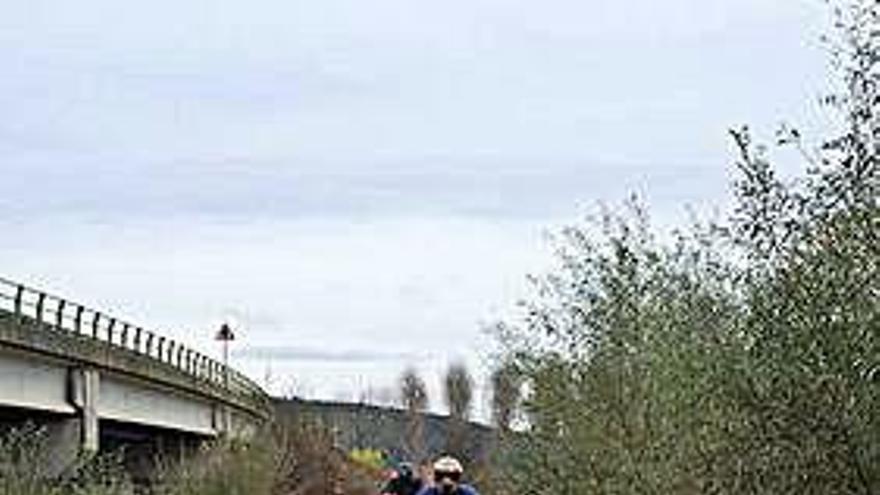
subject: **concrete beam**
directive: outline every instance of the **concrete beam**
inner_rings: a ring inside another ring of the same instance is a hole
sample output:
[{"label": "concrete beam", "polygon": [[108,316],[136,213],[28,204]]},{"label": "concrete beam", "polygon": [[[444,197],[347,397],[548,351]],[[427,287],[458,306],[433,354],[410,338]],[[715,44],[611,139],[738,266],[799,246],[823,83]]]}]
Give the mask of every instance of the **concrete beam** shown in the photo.
[{"label": "concrete beam", "polygon": [[16,352],[6,351],[0,346],[0,404],[11,407],[72,415],[77,412],[75,407],[68,401],[67,392],[68,371],[62,364]]},{"label": "concrete beam", "polygon": [[207,436],[216,436],[219,432],[214,420],[215,403],[201,397],[193,396],[171,389],[166,389],[125,377],[108,374],[102,377],[101,388],[97,403],[97,413],[100,418],[156,427]]}]

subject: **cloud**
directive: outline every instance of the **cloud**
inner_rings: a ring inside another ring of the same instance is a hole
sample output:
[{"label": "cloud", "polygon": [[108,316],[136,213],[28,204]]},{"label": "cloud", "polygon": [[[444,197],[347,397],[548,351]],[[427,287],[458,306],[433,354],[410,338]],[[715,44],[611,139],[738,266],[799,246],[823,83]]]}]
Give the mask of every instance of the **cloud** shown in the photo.
[{"label": "cloud", "polygon": [[[103,221],[116,222],[172,217],[208,217],[237,219],[300,219],[305,218],[346,219],[412,217],[451,217],[501,219],[544,219],[575,213],[580,201],[614,201],[650,184],[650,192],[665,199],[685,192],[684,185],[698,184],[688,192],[692,201],[716,197],[723,191],[725,164],[665,166],[658,165],[577,163],[571,161],[550,163],[544,168],[530,166],[528,161],[491,158],[434,158],[417,166],[387,165],[371,170],[310,170],[296,166],[234,165],[226,162],[182,164],[178,167],[92,168],[92,173],[84,173],[78,168],[32,167],[17,174],[10,172],[0,186],[1,216],[26,219],[53,217],[99,218]],[[33,194],[29,185],[36,180],[42,184],[40,194]]]},{"label": "cloud", "polygon": [[266,361],[307,361],[323,363],[356,363],[385,362],[398,363],[418,360],[424,356],[417,353],[408,352],[404,353],[386,352],[368,349],[354,350],[331,350],[301,347],[277,346],[250,346],[236,350],[231,353],[234,358],[245,360]]},{"label": "cloud", "polygon": [[[233,307],[244,323],[237,356],[252,377],[261,374],[262,360],[277,360],[286,373],[311,380],[317,392],[392,382],[403,363],[421,360],[421,347],[476,358],[483,349],[477,322],[502,316],[522,293],[523,275],[544,266],[546,256],[539,232],[601,200],[616,202],[634,189],[645,194],[656,217],[680,211],[687,202],[717,203],[725,194],[726,127],[746,122],[763,129],[783,118],[802,123],[798,109],[824,85],[823,52],[804,47],[816,31],[822,2],[751,0],[590,0],[451,0],[440,2],[401,0],[256,0],[160,0],[135,4],[112,0],[54,1],[0,2],[0,154],[0,223],[5,274],[123,314],[215,353],[218,349],[210,339],[219,319]],[[442,372],[444,356],[428,356],[435,379]]]}]

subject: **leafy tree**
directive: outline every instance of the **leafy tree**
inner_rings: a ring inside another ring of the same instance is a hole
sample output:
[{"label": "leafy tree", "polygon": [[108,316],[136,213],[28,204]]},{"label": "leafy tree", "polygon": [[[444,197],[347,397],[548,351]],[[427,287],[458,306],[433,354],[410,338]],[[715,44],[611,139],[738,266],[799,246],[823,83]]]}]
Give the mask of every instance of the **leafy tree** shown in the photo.
[{"label": "leafy tree", "polygon": [[566,228],[557,236],[558,268],[543,277],[535,277],[535,296],[523,304],[525,315],[520,323],[501,325],[507,359],[520,369],[528,391],[523,403],[529,429],[509,440],[504,464],[518,489],[527,493],[678,493],[871,494],[880,491],[880,299],[880,174],[877,163],[880,152],[880,37],[880,2],[861,0],[836,6],[838,32],[828,38],[843,85],[842,92],[825,100],[842,115],[843,130],[811,151],[798,130],[785,126],[776,137],[781,146],[795,146],[807,162],[806,172],[793,180],[783,180],[772,164],[770,148],[756,143],[747,127],[730,131],[738,150],[737,206],[727,222],[694,225],[663,242],[654,235],[646,210],[634,199],[619,213],[606,211],[582,225]]},{"label": "leafy tree", "polygon": [[519,400],[520,388],[518,372],[514,364],[510,362],[504,362],[491,373],[492,399],[492,407],[493,421],[497,430],[503,435],[510,432]]}]

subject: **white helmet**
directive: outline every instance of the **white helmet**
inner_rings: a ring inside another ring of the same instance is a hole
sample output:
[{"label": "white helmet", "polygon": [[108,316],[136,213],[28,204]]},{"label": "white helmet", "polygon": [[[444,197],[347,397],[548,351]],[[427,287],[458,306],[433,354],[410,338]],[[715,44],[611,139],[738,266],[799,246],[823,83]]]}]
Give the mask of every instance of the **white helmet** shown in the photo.
[{"label": "white helmet", "polygon": [[463,474],[463,469],[462,464],[458,460],[451,456],[442,456],[434,462],[433,467],[435,472],[452,473]]}]

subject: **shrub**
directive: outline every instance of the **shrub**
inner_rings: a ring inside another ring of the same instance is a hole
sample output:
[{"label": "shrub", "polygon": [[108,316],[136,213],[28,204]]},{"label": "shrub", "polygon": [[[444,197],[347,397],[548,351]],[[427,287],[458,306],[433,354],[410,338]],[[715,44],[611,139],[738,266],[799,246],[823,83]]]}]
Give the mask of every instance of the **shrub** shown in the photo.
[{"label": "shrub", "polygon": [[[558,268],[535,280],[535,296],[525,303],[522,322],[501,324],[497,332],[505,349],[501,362],[512,363],[524,378],[526,430],[508,438],[499,464],[518,491],[540,494],[725,493],[785,494],[838,493],[866,494],[880,491],[880,303],[880,50],[876,42],[877,2],[852,1],[839,10],[841,28],[835,66],[842,70],[845,93],[827,100],[840,109],[847,125],[839,136],[826,140],[815,155],[804,152],[810,166],[796,181],[782,181],[772,165],[767,147],[756,144],[747,128],[730,132],[738,149],[737,206],[728,221],[694,226],[668,238],[655,236],[644,207],[632,200],[621,213],[605,212],[584,225],[568,227],[557,238]],[[798,131],[784,127],[778,143],[802,147]]]}]

